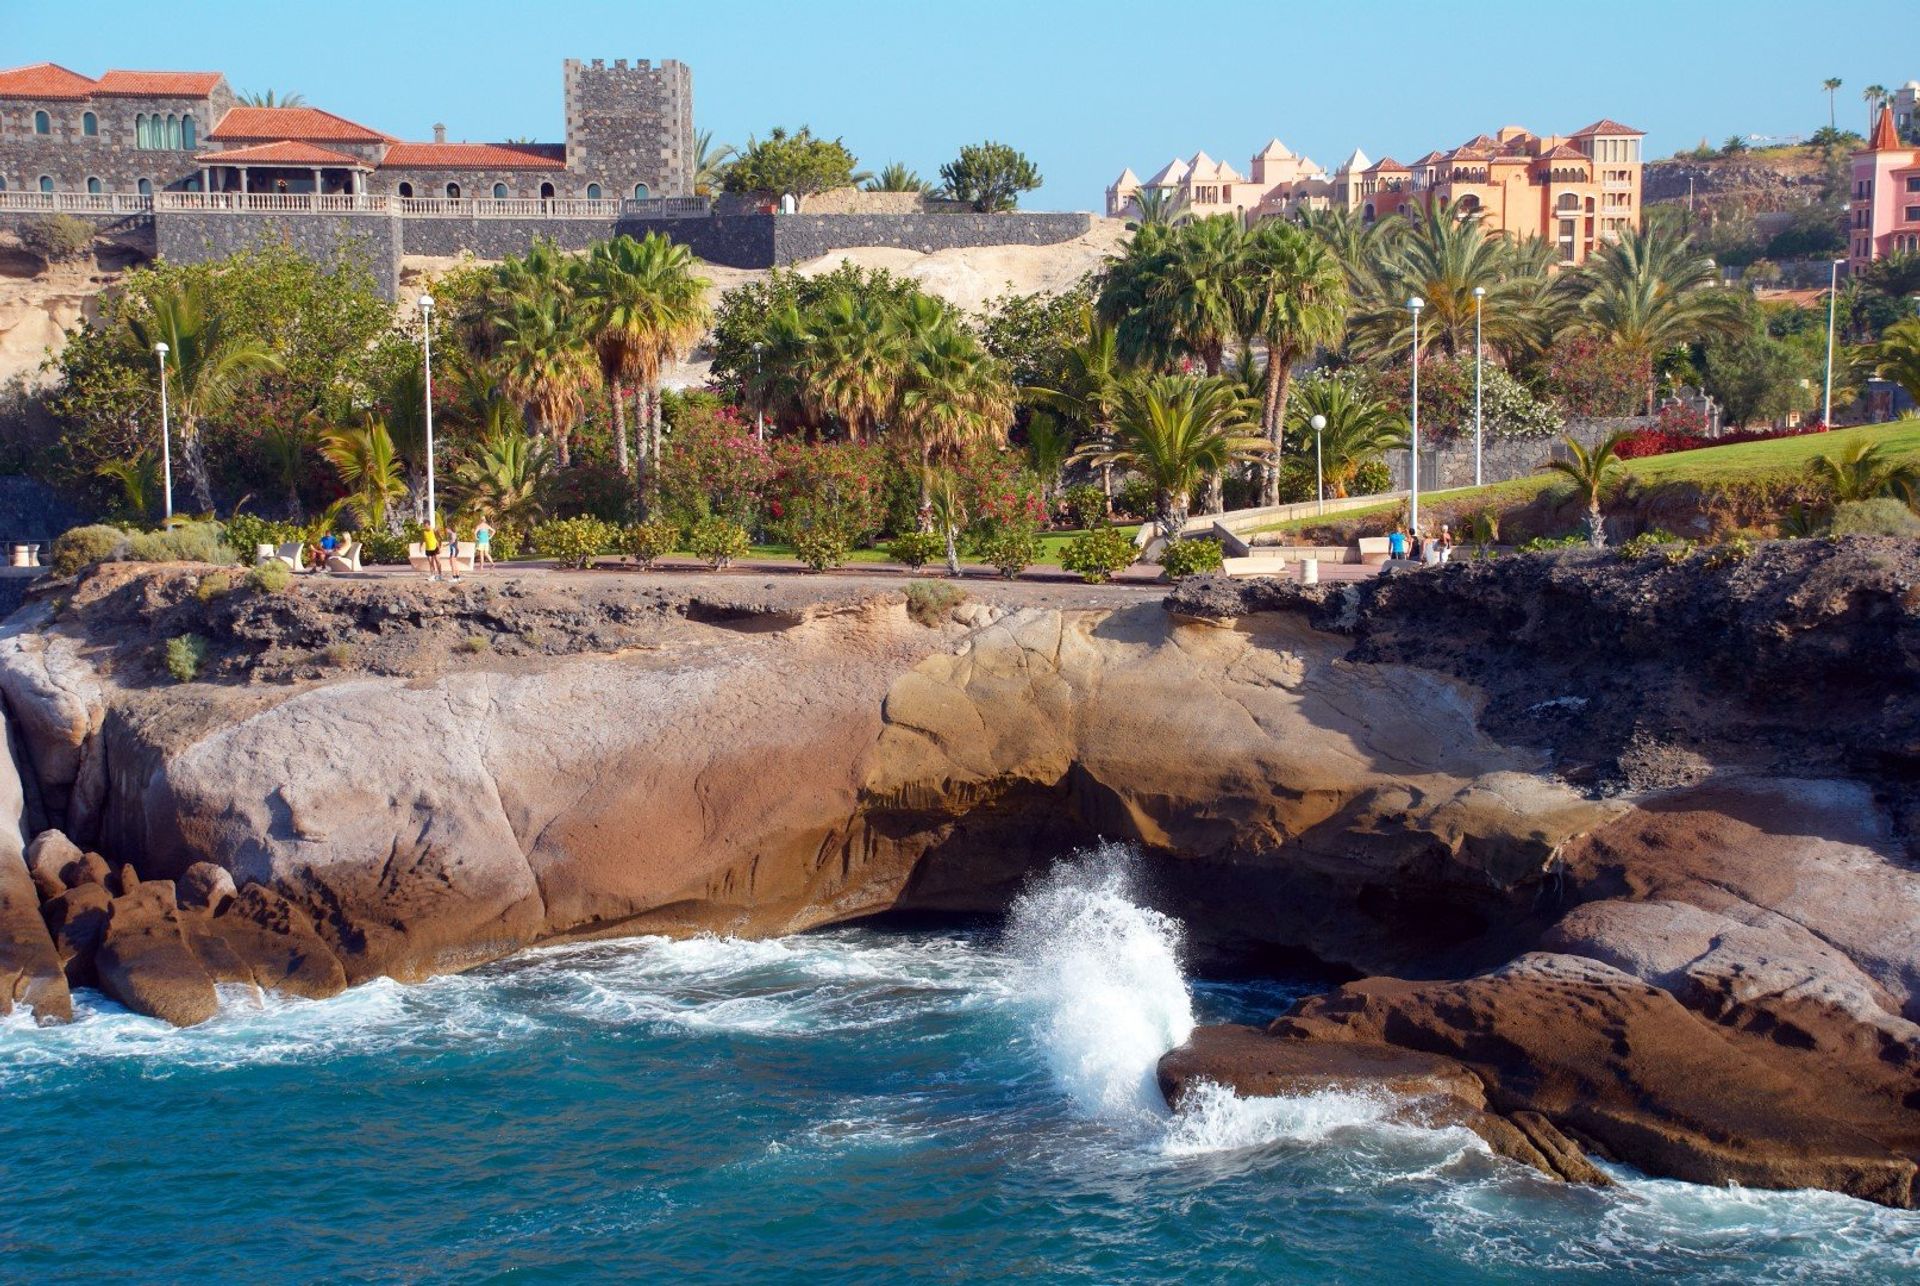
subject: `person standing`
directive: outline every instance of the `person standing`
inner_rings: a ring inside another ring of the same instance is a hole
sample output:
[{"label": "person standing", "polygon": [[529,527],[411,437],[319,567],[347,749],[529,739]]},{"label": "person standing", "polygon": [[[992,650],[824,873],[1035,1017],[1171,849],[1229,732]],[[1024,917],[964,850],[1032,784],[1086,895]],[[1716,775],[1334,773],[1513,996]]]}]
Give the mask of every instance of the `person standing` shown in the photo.
[{"label": "person standing", "polygon": [[1439,554],[1438,560],[1441,565],[1449,563],[1454,541],[1448,524],[1442,524],[1438,541]]},{"label": "person standing", "polygon": [[455,583],[461,581],[458,559],[458,542],[456,529],[450,520],[442,534],[442,555],[447,567],[449,581]]},{"label": "person standing", "polygon": [[428,581],[433,582],[441,580],[440,565],[440,540],[438,531],[431,521],[422,528],[421,537],[422,551],[428,565]]},{"label": "person standing", "polygon": [[1397,522],[1388,538],[1388,555],[1391,560],[1401,560],[1406,558],[1408,551],[1407,535]]},{"label": "person standing", "polygon": [[477,573],[483,567],[490,567],[493,563],[490,546],[495,529],[489,523],[487,516],[483,511],[480,520],[475,529],[474,540],[474,569]]}]

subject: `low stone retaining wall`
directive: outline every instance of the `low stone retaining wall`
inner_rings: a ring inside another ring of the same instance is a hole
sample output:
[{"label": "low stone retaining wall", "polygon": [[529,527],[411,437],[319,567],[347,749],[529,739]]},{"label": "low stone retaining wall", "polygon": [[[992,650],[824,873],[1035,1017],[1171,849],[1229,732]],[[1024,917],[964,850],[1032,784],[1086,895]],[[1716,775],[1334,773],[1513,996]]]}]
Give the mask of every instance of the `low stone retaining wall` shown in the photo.
[{"label": "low stone retaining wall", "polygon": [[[1546,462],[1569,454],[1560,434],[1547,440],[1487,441],[1483,448],[1482,477],[1487,484],[1534,475]],[[1470,428],[1464,438],[1444,450],[1422,450],[1421,481],[1422,491],[1474,486],[1475,478],[1473,445]],[[1654,420],[1645,416],[1578,419],[1567,422],[1562,432],[1589,448],[1616,431],[1652,427]],[[1410,451],[1388,452],[1386,457],[1395,490],[1407,490],[1410,474]]]},{"label": "low stone retaining wall", "polygon": [[392,215],[283,212],[265,213],[224,211],[159,211],[153,216],[157,251],[161,257],[175,262],[194,263],[220,258],[273,241],[284,241],[310,257],[323,260],[347,256],[362,256],[371,268],[381,291],[390,299],[396,297],[402,244],[401,219]]}]

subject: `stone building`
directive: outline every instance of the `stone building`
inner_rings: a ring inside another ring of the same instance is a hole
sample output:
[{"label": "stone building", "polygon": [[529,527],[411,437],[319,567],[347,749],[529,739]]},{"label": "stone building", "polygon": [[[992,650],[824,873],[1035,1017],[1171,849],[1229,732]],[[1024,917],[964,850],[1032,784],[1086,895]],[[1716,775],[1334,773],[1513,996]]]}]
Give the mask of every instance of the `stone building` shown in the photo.
[{"label": "stone building", "polygon": [[690,69],[678,61],[565,62],[566,142],[545,144],[448,142],[440,126],[431,142],[408,142],[318,108],[241,106],[221,73],[108,71],[96,79],[47,62],[0,72],[0,191],[148,195],[161,191],[384,196],[418,199],[635,200],[686,195],[692,190],[692,93]]}]

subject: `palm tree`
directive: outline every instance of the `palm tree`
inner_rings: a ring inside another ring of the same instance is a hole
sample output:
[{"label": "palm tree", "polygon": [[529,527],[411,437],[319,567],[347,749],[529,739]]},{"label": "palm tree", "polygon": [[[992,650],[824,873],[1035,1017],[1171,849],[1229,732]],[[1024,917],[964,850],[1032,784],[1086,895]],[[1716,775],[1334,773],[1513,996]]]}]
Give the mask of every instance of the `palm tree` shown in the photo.
[{"label": "palm tree", "polygon": [[698,196],[709,196],[721,186],[727,168],[739,152],[732,144],[714,145],[712,130],[703,130],[696,133],[691,165],[694,194]]},{"label": "palm tree", "polygon": [[1279,465],[1292,367],[1317,349],[1335,344],[1344,330],[1348,298],[1345,272],[1329,248],[1309,232],[1285,221],[1271,220],[1260,225],[1248,238],[1246,289],[1254,299],[1251,329],[1266,343],[1261,426],[1272,448],[1265,468],[1264,504],[1278,504]]},{"label": "palm tree", "polygon": [[310,425],[300,422],[271,426],[262,433],[260,440],[263,463],[276,480],[285,488],[286,506],[289,518],[297,523],[303,516],[303,507],[298,487],[307,467],[307,452],[313,441]]},{"label": "palm tree", "polygon": [[1175,355],[1167,326],[1163,325],[1155,295],[1161,278],[1169,268],[1172,244],[1178,231],[1168,224],[1150,223],[1136,226],[1120,250],[1105,260],[1094,306],[1099,321],[1115,331],[1117,357],[1128,364],[1169,365]]},{"label": "palm tree", "polygon": [[808,400],[805,373],[811,369],[810,354],[814,336],[807,317],[792,300],[761,317],[754,342],[755,361],[741,372],[741,395],[748,409],[776,423],[802,426],[810,431],[818,426]]},{"label": "palm tree", "polygon": [[[1305,380],[1298,388],[1289,411],[1299,450],[1304,455],[1318,448],[1326,484],[1334,497],[1344,497],[1360,467],[1385,451],[1406,446],[1406,423],[1387,404],[1362,392],[1352,380],[1335,377]],[[1316,437],[1310,423],[1315,415],[1327,421]]]},{"label": "palm tree", "polygon": [[1590,451],[1570,435],[1562,439],[1570,454],[1568,458],[1552,460],[1540,466],[1540,470],[1559,472],[1573,481],[1576,492],[1586,500],[1589,544],[1595,548],[1605,547],[1604,521],[1601,509],[1601,496],[1610,479],[1623,465],[1617,449],[1630,434],[1627,429],[1610,434]]},{"label": "palm tree", "polygon": [[1431,202],[1410,212],[1406,224],[1374,271],[1374,285],[1354,324],[1361,349],[1375,356],[1403,357],[1411,343],[1411,316],[1406,306],[1412,295],[1426,300],[1420,328],[1422,352],[1437,349],[1451,356],[1472,349],[1478,316],[1487,344],[1514,353],[1538,344],[1543,317],[1539,303],[1546,278],[1536,250],[1527,249],[1504,233],[1491,232],[1480,217]]},{"label": "palm tree", "polygon": [[474,445],[468,454],[455,469],[454,477],[463,512],[489,515],[500,521],[522,520],[540,512],[540,490],[554,458],[548,441],[514,430],[509,424],[498,424]]},{"label": "palm tree", "polygon": [[362,521],[373,528],[386,528],[389,505],[408,494],[404,470],[385,423],[369,413],[360,426],[330,428],[321,434],[319,443],[321,454],[335,469]]},{"label": "palm tree", "polygon": [[1347,273],[1350,293],[1356,300],[1380,294],[1379,267],[1391,258],[1399,240],[1412,225],[1406,218],[1392,218],[1367,221],[1356,212],[1340,205],[1318,208],[1302,206],[1297,217],[1300,225],[1332,250]]},{"label": "palm tree", "polygon": [[284,369],[280,359],[259,339],[230,334],[224,316],[211,310],[209,290],[202,282],[163,289],[148,297],[148,314],[130,316],[127,325],[134,346],[144,357],[163,341],[169,347],[166,357],[173,426],[178,432],[182,461],[199,510],[210,513],[215,505],[198,430],[207,417],[221,413],[247,378],[257,373]]},{"label": "palm tree", "polygon": [[1137,212],[1136,217],[1128,226],[1135,230],[1144,226],[1173,226],[1187,222],[1192,217],[1181,194],[1177,189],[1158,187],[1142,187],[1133,192],[1132,201]]},{"label": "palm tree", "polygon": [[926,484],[935,456],[957,454],[977,443],[1004,444],[1014,402],[1011,384],[971,331],[959,323],[946,305],[921,295],[911,302],[901,323],[907,335],[895,421],[915,447],[921,461],[923,513],[930,513],[930,496]]},{"label": "palm tree", "polygon": [[150,519],[154,508],[153,498],[160,488],[160,462],[157,454],[147,449],[133,456],[103,461],[93,470],[96,476],[112,480],[119,485],[121,492],[121,508],[130,519],[143,523]]},{"label": "palm tree", "polygon": [[905,333],[885,305],[869,296],[838,292],[827,299],[814,318],[811,365],[804,375],[806,400],[815,415],[841,423],[852,442],[860,442],[878,428],[895,403],[897,385],[906,357]]},{"label": "palm tree", "polygon": [[1916,402],[1920,402],[1920,318],[1909,318],[1886,328],[1873,351],[1878,374],[1896,383]]},{"label": "palm tree", "polygon": [[884,167],[877,176],[864,183],[864,190],[872,192],[897,192],[927,194],[933,190],[933,185],[923,179],[909,167],[899,162],[891,162]]},{"label": "palm tree", "polygon": [[255,91],[239,95],[237,101],[242,106],[271,108],[275,107],[286,108],[304,106],[306,102],[304,95],[298,92],[276,95],[276,91],[270,88],[263,91]]},{"label": "palm tree", "polygon": [[1892,298],[1898,299],[1920,293],[1920,251],[1898,251],[1872,262],[1862,275],[1873,288]]},{"label": "palm tree", "polygon": [[599,381],[599,363],[574,320],[568,301],[556,292],[519,300],[500,321],[502,337],[500,351],[502,386],[525,408],[530,427],[550,437],[561,465],[569,463],[571,431],[585,413],[585,393]]},{"label": "palm tree", "polygon": [[1829,77],[1822,82],[1822,87],[1829,97],[1829,128],[1837,128],[1837,119],[1835,115],[1835,95],[1838,89],[1842,87],[1842,80],[1837,77]]},{"label": "palm tree", "polygon": [[1069,426],[1056,415],[1045,410],[1033,410],[1025,427],[1027,465],[1040,480],[1042,502],[1050,505],[1059,486],[1061,474],[1073,451],[1073,434]]},{"label": "palm tree", "polygon": [[1149,377],[1130,386],[1110,436],[1080,449],[1075,458],[1123,467],[1139,474],[1156,490],[1156,516],[1163,534],[1171,538],[1185,527],[1192,492],[1208,477],[1218,475],[1235,463],[1260,459],[1270,450],[1270,444],[1258,435],[1249,404],[1228,381],[1180,374]]},{"label": "palm tree", "polygon": [[1835,456],[1821,454],[1808,463],[1808,479],[1825,494],[1830,505],[1888,497],[1898,498],[1913,508],[1920,497],[1920,470],[1911,464],[1896,462],[1887,456],[1882,444],[1872,443],[1864,438],[1855,438]]},{"label": "palm tree", "polygon": [[1564,279],[1573,302],[1568,329],[1610,342],[1638,359],[1646,373],[1650,413],[1654,394],[1653,365],[1655,354],[1715,334],[1736,334],[1746,322],[1740,298],[1716,288],[1719,276],[1713,264],[1678,230],[1657,225],[1625,234],[1577,272]]},{"label": "palm tree", "polygon": [[923,480],[923,491],[934,528],[943,538],[948,574],[952,577],[959,576],[958,536],[969,520],[964,491],[950,472],[942,470]]},{"label": "palm tree", "polygon": [[[395,449],[405,464],[412,514],[415,520],[424,522],[426,452],[425,447],[425,374],[423,366],[410,363],[397,369],[381,391],[377,404]],[[439,383],[447,389],[462,389],[468,382],[458,371],[470,376],[473,368],[464,361],[449,360],[443,365],[436,360],[436,369],[445,371]]]},{"label": "palm tree", "polygon": [[[1080,319],[1082,336],[1062,349],[1057,390],[1031,386],[1022,392],[1028,400],[1063,418],[1069,427],[1068,439],[1108,436],[1121,400],[1125,380],[1115,328],[1102,321],[1090,305],[1082,308]],[[1112,498],[1111,468],[1101,469],[1103,490]]]},{"label": "palm tree", "polygon": [[674,360],[705,324],[704,292],[709,282],[693,273],[691,253],[662,235],[649,233],[642,241],[623,234],[593,247],[580,277],[579,297],[584,322],[612,401],[617,465],[623,474],[630,472],[626,404],[627,390],[640,388],[648,406],[654,406],[662,367]]},{"label": "palm tree", "polygon": [[1246,334],[1249,305],[1246,286],[1248,240],[1240,223],[1230,215],[1216,215],[1182,224],[1174,233],[1165,270],[1155,279],[1149,292],[1150,303],[1156,306],[1157,318],[1171,344],[1201,361],[1209,377],[1221,374],[1227,344]]},{"label": "palm tree", "polygon": [[1871,137],[1880,106],[1891,97],[1890,92],[1882,85],[1874,84],[1864,88],[1863,98],[1868,108],[1867,128],[1864,137]]}]

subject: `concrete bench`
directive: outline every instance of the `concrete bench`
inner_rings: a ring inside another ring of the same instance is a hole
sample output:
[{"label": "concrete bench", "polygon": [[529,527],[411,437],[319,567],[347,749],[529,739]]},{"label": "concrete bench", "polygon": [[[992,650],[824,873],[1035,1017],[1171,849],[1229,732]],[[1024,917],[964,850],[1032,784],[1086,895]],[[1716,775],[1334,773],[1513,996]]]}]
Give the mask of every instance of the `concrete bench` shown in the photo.
[{"label": "concrete bench", "polygon": [[[443,565],[448,562],[448,549],[451,548],[452,574],[472,573],[473,569],[474,543],[462,541],[443,546],[440,559]],[[414,570],[425,572],[432,568],[421,544],[416,542],[409,545],[408,552],[409,563]]]},{"label": "concrete bench", "polygon": [[1386,537],[1360,537],[1355,543],[1360,563],[1364,565],[1380,565],[1388,560],[1390,552],[1390,539]]}]

